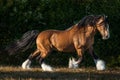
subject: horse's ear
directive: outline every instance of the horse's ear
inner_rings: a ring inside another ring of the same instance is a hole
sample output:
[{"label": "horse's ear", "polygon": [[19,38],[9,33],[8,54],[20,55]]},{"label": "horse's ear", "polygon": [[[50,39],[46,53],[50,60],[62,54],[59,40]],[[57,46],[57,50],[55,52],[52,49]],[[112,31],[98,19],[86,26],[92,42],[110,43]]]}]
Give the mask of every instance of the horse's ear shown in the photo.
[{"label": "horse's ear", "polygon": [[104,14],[102,15],[98,15],[97,19],[98,17],[98,19],[103,18],[105,19],[109,17]]}]

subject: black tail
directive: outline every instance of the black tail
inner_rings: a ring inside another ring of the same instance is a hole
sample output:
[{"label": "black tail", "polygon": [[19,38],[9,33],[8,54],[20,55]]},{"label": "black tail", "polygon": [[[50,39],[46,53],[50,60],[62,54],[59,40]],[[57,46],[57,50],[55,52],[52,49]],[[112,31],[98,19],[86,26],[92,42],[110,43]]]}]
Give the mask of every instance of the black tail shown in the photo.
[{"label": "black tail", "polygon": [[37,37],[39,33],[39,31],[37,30],[31,30],[33,31],[29,31],[24,34],[19,40],[17,40],[8,46],[6,47],[5,51],[6,51],[10,54],[8,55],[12,55],[18,52],[22,52],[25,51],[31,47],[32,47],[33,43],[34,44]]}]

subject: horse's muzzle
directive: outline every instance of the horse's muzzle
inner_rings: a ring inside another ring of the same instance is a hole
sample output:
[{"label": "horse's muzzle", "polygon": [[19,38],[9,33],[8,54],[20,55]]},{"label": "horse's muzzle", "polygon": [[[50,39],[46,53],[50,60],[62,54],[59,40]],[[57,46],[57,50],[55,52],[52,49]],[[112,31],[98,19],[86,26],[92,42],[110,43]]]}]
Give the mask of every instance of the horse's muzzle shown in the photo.
[{"label": "horse's muzzle", "polygon": [[109,39],[111,37],[108,35],[101,38],[104,40]]}]

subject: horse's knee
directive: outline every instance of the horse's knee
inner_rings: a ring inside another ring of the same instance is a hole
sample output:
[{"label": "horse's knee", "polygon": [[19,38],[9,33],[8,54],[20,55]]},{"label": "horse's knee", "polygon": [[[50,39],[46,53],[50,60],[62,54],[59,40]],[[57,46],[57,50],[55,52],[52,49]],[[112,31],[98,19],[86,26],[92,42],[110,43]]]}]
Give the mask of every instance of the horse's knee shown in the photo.
[{"label": "horse's knee", "polygon": [[41,51],[40,57],[41,56],[43,58],[44,58],[52,51],[47,50]]},{"label": "horse's knee", "polygon": [[30,54],[31,55],[27,58],[31,60],[33,59],[40,54],[40,51],[38,50],[37,49],[34,53]]},{"label": "horse's knee", "polygon": [[49,53],[43,53],[43,52],[38,56],[39,64],[42,64],[44,60],[44,59],[47,55]]}]

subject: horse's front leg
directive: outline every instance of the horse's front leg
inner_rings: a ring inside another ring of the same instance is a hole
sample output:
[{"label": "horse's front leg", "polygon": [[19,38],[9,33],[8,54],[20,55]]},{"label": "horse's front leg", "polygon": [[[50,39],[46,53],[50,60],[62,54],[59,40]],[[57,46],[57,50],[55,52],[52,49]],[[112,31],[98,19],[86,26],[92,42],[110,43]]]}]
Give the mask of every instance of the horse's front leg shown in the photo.
[{"label": "horse's front leg", "polygon": [[93,47],[90,47],[89,50],[89,52],[92,57],[93,58],[96,65],[97,70],[105,70],[105,62],[103,60],[99,59],[99,58],[95,53]]},{"label": "horse's front leg", "polygon": [[84,50],[82,48],[78,48],[77,51],[78,57],[79,57],[77,61],[77,64],[80,64],[82,62],[83,58],[83,54]]},{"label": "horse's front leg", "polygon": [[95,53],[92,46],[91,48],[90,46],[89,51],[90,55],[91,55],[95,62],[96,64],[96,62],[99,58]]},{"label": "horse's front leg", "polygon": [[77,48],[76,50],[79,58],[78,59],[76,62],[75,58],[70,58],[69,61],[69,68],[78,68],[78,65],[82,62],[83,58],[83,51],[84,50],[80,49]]}]

